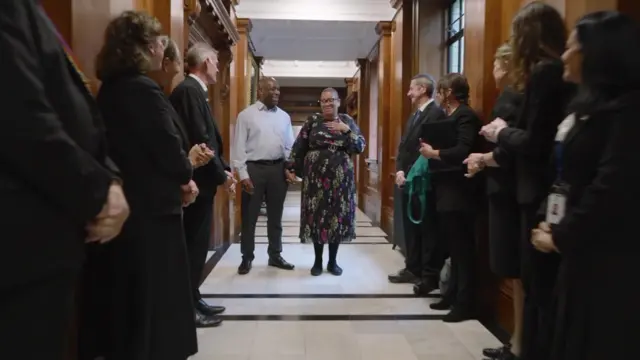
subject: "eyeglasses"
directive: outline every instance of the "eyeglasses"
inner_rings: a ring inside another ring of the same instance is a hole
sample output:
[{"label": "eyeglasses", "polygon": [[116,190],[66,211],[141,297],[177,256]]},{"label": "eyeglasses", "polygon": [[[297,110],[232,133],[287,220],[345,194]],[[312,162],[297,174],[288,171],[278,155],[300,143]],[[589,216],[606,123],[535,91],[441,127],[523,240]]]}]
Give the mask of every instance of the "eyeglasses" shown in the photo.
[{"label": "eyeglasses", "polygon": [[334,102],[335,101],[340,100],[336,98],[329,98],[327,99],[321,99],[320,98],[319,103],[324,104],[329,104]]}]

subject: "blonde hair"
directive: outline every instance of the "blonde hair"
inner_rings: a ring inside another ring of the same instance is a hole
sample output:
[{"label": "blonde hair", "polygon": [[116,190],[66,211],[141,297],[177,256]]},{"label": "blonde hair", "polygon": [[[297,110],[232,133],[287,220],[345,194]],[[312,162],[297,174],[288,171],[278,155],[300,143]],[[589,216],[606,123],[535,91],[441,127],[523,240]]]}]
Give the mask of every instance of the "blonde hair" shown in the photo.
[{"label": "blonde hair", "polygon": [[500,46],[498,48],[495,53],[494,58],[494,59],[499,61],[500,62],[505,65],[508,64],[510,59],[512,55],[512,50],[511,45],[507,42],[508,43],[504,43]]}]

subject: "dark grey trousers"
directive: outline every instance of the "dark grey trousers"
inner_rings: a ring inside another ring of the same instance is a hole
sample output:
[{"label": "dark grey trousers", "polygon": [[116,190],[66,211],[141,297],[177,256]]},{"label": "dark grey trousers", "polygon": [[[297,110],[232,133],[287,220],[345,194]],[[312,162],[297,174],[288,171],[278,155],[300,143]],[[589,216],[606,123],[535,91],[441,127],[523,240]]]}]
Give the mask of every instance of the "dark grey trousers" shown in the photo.
[{"label": "dark grey trousers", "polygon": [[279,256],[282,250],[282,216],[288,185],[285,178],[284,169],[284,162],[273,164],[266,164],[247,162],[247,170],[254,186],[254,193],[249,195],[246,191],[242,191],[241,202],[241,214],[242,218],[241,237],[241,252],[244,259],[253,260],[254,256],[256,224],[259,216],[262,202],[266,201],[267,213],[268,256],[272,257]]}]

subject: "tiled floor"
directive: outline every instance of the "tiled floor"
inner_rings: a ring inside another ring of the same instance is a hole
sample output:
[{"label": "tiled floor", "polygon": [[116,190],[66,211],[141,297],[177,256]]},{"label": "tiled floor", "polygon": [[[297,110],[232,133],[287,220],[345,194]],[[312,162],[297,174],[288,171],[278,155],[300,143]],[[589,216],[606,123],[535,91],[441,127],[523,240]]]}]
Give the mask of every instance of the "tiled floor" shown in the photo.
[{"label": "tiled floor", "polygon": [[[428,305],[437,298],[413,298],[410,286],[389,284],[386,275],[397,270],[403,266],[403,256],[392,249],[383,232],[359,210],[358,217],[358,238],[353,243],[341,246],[338,261],[344,269],[343,277],[336,277],[326,273],[318,277],[309,276],[309,269],[313,261],[313,249],[311,245],[299,243],[297,237],[300,193],[291,193],[288,197],[284,213],[283,257],[297,266],[293,272],[267,267],[267,238],[257,234],[254,266],[250,274],[242,276],[236,274],[240,259],[239,245],[231,245],[201,287],[201,291],[208,302],[227,306],[225,323],[219,328],[198,330],[200,352],[192,360],[439,360],[482,360],[481,349],[488,346],[498,346],[498,341],[477,320],[457,324],[446,324],[439,320],[443,313],[429,309]],[[259,224],[258,230],[267,228]]]}]

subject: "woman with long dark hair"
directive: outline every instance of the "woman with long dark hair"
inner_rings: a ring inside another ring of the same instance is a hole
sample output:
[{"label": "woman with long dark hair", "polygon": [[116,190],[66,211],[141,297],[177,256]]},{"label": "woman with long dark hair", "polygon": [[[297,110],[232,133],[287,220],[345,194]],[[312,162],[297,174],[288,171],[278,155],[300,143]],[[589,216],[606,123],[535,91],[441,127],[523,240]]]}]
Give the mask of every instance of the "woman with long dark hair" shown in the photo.
[{"label": "woman with long dark hair", "polygon": [[570,107],[573,113],[562,122],[556,135],[556,180],[548,198],[546,220],[533,232],[532,243],[541,253],[558,253],[562,256],[557,289],[557,312],[554,343],[550,359],[555,360],[637,359],[637,329],[640,318],[637,308],[640,303],[640,291],[636,284],[639,271],[640,247],[634,210],[640,201],[640,173],[637,156],[640,152],[640,123],[638,116],[637,102],[640,97],[640,28],[633,20],[617,12],[596,12],[585,16],[578,21],[568,40],[567,49],[563,56],[565,66],[564,79],[578,84],[578,94]]},{"label": "woman with long dark hair", "polygon": [[108,360],[184,360],[198,351],[186,246],[182,224],[182,206],[194,200],[181,189],[190,183],[193,168],[185,152],[173,119],[171,105],[157,83],[148,76],[150,72],[161,69],[165,51],[161,35],[161,26],[157,19],[143,12],[127,11],[110,22],[105,32],[104,44],[97,58],[97,74],[102,83],[97,99],[99,107],[103,114],[111,156],[121,169],[124,190],[131,204],[131,215],[120,236],[108,245],[111,282],[110,295],[111,304],[110,331],[104,356]]},{"label": "woman with long dark hair", "polygon": [[469,85],[467,79],[462,74],[450,73],[440,79],[436,87],[436,99],[444,109],[447,117],[441,121],[423,123],[421,132],[422,140],[420,153],[429,160],[429,171],[431,175],[431,184],[435,197],[438,224],[443,243],[448,247],[451,259],[451,280],[449,288],[440,302],[431,304],[431,308],[441,310],[452,309],[444,318],[444,322],[459,322],[473,318],[473,309],[474,279],[473,275],[475,246],[474,224],[477,199],[475,195],[475,181],[465,179],[462,162],[472,151],[477,144],[478,132],[481,126],[480,120],[472,108],[468,105],[469,95]]},{"label": "woman with long dark hair", "polygon": [[[482,133],[487,139],[513,155],[516,180],[516,195],[520,210],[521,226],[521,278],[525,295],[522,342],[520,358],[527,360],[547,359],[551,341],[554,316],[552,297],[559,261],[559,255],[538,253],[530,243],[531,231],[539,223],[538,209],[546,197],[549,188],[553,181],[553,176],[549,161],[551,157],[556,128],[565,116],[567,105],[573,94],[573,88],[563,81],[563,65],[560,58],[565,49],[566,31],[563,18],[554,7],[537,0],[521,8],[512,21],[510,76],[513,88],[524,93],[522,108],[514,127],[509,127],[504,119],[498,118],[483,127]],[[487,154],[472,154],[466,161],[471,175],[486,166],[498,166],[500,160],[493,151]],[[510,351],[500,357],[506,359],[516,358]]]}]

